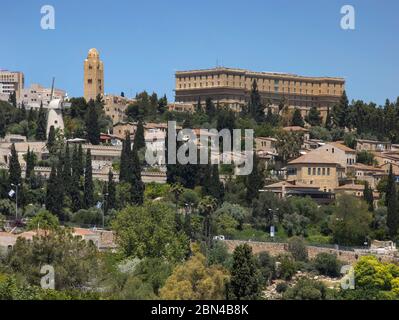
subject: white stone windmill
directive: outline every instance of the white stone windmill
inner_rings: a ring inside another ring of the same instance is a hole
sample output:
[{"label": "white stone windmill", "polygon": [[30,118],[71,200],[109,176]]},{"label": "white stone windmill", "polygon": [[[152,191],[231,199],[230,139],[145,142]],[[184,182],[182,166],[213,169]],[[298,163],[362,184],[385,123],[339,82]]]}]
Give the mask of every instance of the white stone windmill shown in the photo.
[{"label": "white stone windmill", "polygon": [[64,130],[64,123],[62,113],[62,109],[66,107],[70,107],[70,103],[66,103],[61,99],[53,99],[54,85],[54,81],[55,79],[53,78],[51,94],[50,98],[50,102],[48,106],[47,126],[46,135],[48,136],[51,126],[54,126],[54,129],[59,129],[59,131],[63,132]]}]

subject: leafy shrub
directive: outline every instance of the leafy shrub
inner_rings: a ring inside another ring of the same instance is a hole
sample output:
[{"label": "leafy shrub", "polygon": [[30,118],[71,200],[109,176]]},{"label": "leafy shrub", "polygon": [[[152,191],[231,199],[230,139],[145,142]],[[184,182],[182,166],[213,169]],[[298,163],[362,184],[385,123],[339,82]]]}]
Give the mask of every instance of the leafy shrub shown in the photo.
[{"label": "leafy shrub", "polygon": [[286,282],[281,282],[277,284],[276,289],[277,293],[282,293],[286,292],[286,291],[288,288],[288,286]]},{"label": "leafy shrub", "polygon": [[321,282],[310,279],[302,278],[297,283],[294,287],[290,288],[284,293],[283,298],[287,300],[325,300],[327,297],[327,289],[325,285]]},{"label": "leafy shrub", "polygon": [[295,260],[300,261],[307,261],[308,259],[308,254],[306,245],[303,239],[299,237],[292,237],[288,242],[288,250],[292,255]]},{"label": "leafy shrub", "polygon": [[284,280],[291,280],[293,276],[296,272],[297,270],[297,266],[292,256],[288,255],[281,255],[276,258],[276,259],[279,263],[279,265],[277,269],[277,273],[278,277]]},{"label": "leafy shrub", "polygon": [[320,274],[332,277],[336,277],[340,275],[340,271],[341,263],[337,258],[338,257],[334,254],[326,253],[318,253],[313,262],[315,268]]}]

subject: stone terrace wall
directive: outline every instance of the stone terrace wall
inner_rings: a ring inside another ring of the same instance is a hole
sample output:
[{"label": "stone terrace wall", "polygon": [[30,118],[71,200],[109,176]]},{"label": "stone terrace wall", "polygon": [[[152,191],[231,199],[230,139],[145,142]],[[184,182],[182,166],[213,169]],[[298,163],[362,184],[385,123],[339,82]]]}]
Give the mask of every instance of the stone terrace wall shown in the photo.
[{"label": "stone terrace wall", "polygon": [[[250,241],[228,240],[223,241],[227,246],[229,251],[232,252],[236,246],[246,243],[251,246],[254,254],[256,254],[267,251],[270,255],[274,256],[288,252],[288,243],[268,242],[254,242]],[[308,246],[308,252],[309,258],[314,258],[318,254],[324,252],[334,254],[336,254],[339,260],[350,264],[354,263],[363,255],[372,255],[369,253],[361,252],[361,253],[353,251],[339,250],[332,248]],[[375,255],[382,261],[399,262],[397,258],[387,255]]]}]

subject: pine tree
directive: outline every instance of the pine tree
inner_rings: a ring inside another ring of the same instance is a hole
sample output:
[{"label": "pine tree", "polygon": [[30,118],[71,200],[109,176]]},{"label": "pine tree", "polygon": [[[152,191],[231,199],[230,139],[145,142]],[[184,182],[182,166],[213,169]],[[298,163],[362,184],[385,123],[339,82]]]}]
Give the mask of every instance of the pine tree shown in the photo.
[{"label": "pine tree", "polygon": [[167,109],[168,102],[167,99],[166,94],[160,99],[159,99],[158,103],[157,110],[159,114],[163,114]]},{"label": "pine tree", "polygon": [[348,123],[349,117],[349,110],[350,112],[349,102],[346,93],[346,91],[343,91],[343,93],[338,104],[333,107],[332,114],[334,125],[341,128],[350,127],[350,123]]},{"label": "pine tree", "polygon": [[86,124],[87,138],[91,144],[96,145],[100,144],[100,129],[98,121],[98,115],[95,102],[91,99],[88,104],[88,108],[86,116]]},{"label": "pine tree", "polygon": [[264,186],[264,176],[263,172],[264,171],[259,168],[259,161],[257,156],[255,152],[253,154],[253,169],[251,173],[246,177],[245,182],[246,190],[247,188],[246,195],[246,199],[248,204],[252,204],[253,200],[258,198],[259,194],[259,190]]},{"label": "pine tree", "polygon": [[91,208],[94,204],[94,187],[92,173],[92,167],[91,152],[89,148],[87,151],[86,157],[85,168],[84,190],[84,205],[86,209]]},{"label": "pine tree", "polygon": [[368,182],[366,180],[365,184],[363,196],[363,199],[367,202],[370,213],[374,211],[374,206],[373,201],[374,203],[373,191],[371,187],[370,187]]},{"label": "pine tree", "polygon": [[108,175],[108,179],[107,190],[108,194],[107,199],[107,203],[108,209],[115,208],[116,204],[116,187],[115,182],[113,178],[113,173],[111,169],[110,168]]},{"label": "pine tree", "polygon": [[320,126],[322,122],[322,119],[320,113],[317,108],[313,106],[309,111],[308,116],[307,114],[306,121],[312,126]]},{"label": "pine tree", "polygon": [[13,143],[11,147],[11,156],[9,162],[9,180],[10,184],[12,184],[17,185],[21,183],[21,169],[17,153],[15,148],[15,144]]},{"label": "pine tree", "polygon": [[229,288],[232,294],[236,300],[256,300],[260,298],[261,292],[262,287],[261,286],[259,272],[255,259],[252,253],[252,248],[248,244],[244,244],[235,248],[233,255],[233,262],[231,274],[231,279]]},{"label": "pine tree", "polygon": [[45,141],[46,139],[47,120],[47,116],[46,112],[43,108],[43,105],[41,101],[41,103],[38,115],[36,131],[35,136],[36,140],[41,141]]},{"label": "pine tree", "polygon": [[387,184],[386,193],[385,203],[387,207],[387,225],[389,230],[389,234],[392,239],[396,236],[398,231],[399,225],[399,221],[398,202],[396,184],[392,168],[392,163],[390,166]]},{"label": "pine tree", "polygon": [[55,130],[54,126],[50,126],[47,143],[46,145],[47,149],[51,155],[55,155],[57,153],[56,136]]},{"label": "pine tree", "polygon": [[134,147],[138,150],[145,148],[146,144],[145,145],[144,128],[142,121],[140,120],[139,119],[133,142]]},{"label": "pine tree", "polygon": [[291,124],[293,126],[297,126],[304,127],[305,124],[301,112],[299,108],[295,108],[293,115],[292,121]]}]

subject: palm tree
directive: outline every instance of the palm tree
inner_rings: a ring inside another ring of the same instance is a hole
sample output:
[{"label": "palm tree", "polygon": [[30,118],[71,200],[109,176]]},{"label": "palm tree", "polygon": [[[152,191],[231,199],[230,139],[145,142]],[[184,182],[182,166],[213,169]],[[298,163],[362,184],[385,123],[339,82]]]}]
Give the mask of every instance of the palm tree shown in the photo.
[{"label": "palm tree", "polygon": [[184,188],[180,183],[176,183],[171,186],[171,192],[173,193],[175,200],[176,204],[176,208],[178,207],[178,203],[180,198],[180,195],[184,192]]},{"label": "palm tree", "polygon": [[204,225],[203,229],[204,233],[204,237],[207,245],[210,246],[211,234],[211,222],[212,214],[215,210],[217,207],[217,200],[214,198],[210,196],[205,196],[200,202],[198,206],[198,208],[200,212],[204,217]]}]

